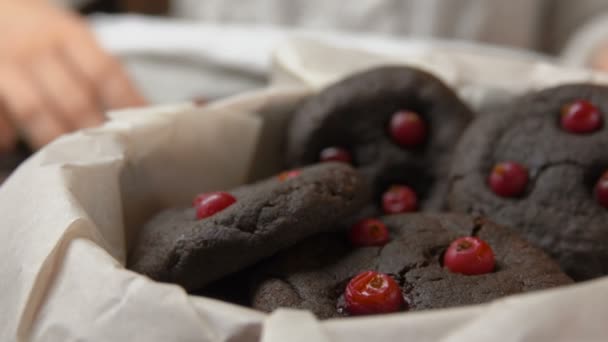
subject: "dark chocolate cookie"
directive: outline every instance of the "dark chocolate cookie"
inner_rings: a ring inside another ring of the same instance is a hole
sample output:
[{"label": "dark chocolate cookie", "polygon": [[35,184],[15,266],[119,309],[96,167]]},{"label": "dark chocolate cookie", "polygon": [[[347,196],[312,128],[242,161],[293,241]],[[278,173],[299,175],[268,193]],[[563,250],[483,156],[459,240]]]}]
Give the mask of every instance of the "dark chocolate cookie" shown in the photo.
[{"label": "dark chocolate cookie", "polygon": [[[271,311],[279,307],[289,307],[310,310],[321,318],[342,316],[343,295],[346,285],[350,279],[362,271],[373,270],[391,275],[400,286],[410,310],[442,308],[486,302],[507,295],[572,283],[570,279],[560,271],[558,265],[539,249],[530,245],[511,230],[482,219],[475,219],[461,214],[406,214],[387,216],[381,219],[389,229],[391,236],[390,242],[382,247],[352,247],[343,234],[333,233],[315,236],[259,265],[255,270],[256,277],[253,281],[252,306],[263,311]],[[441,265],[441,256],[449,244],[458,237],[474,235],[488,243],[495,253],[496,267],[493,273],[469,276],[450,272]]]},{"label": "dark chocolate cookie", "polygon": [[297,177],[285,180],[277,177],[251,185],[244,186],[229,192],[237,199],[234,204],[208,218],[197,220],[194,209],[190,208],[168,209],[153,218],[141,231],[128,261],[128,267],[156,280],[180,284],[188,290],[195,290],[214,280],[243,268],[275,253],[311,235],[328,230],[340,221],[357,211],[368,198],[368,192],[363,181],[355,170],[346,165],[335,162],[302,169]]},{"label": "dark chocolate cookie", "polygon": [[[561,86],[526,95],[499,111],[482,116],[473,123],[463,136],[455,153],[448,201],[450,209],[461,212],[483,215],[519,231],[530,241],[543,248],[558,261],[564,271],[578,281],[608,274],[608,210],[600,205],[593,196],[593,188],[601,174],[608,166],[608,87],[580,84]],[[506,161],[516,162],[527,169],[529,181],[522,186],[523,192],[520,196],[502,197],[494,193],[488,184],[488,178],[495,164]],[[562,127],[561,118],[564,107],[581,100],[588,101],[598,109],[604,123],[596,131],[584,134],[571,133],[567,128]]]},{"label": "dark chocolate cookie", "polygon": [[[421,209],[439,209],[443,206],[450,154],[457,140],[473,116],[471,110],[440,80],[428,73],[414,68],[400,66],[396,67],[381,67],[353,75],[327,88],[309,99],[294,115],[289,127],[286,157],[292,167],[318,162],[324,149],[330,147],[342,148],[347,156],[339,153],[332,156],[337,159],[350,159],[371,184],[377,201],[390,185],[403,184],[411,187],[417,192]],[[414,117],[421,120],[423,129],[415,122],[408,126],[407,119],[403,120],[402,138],[413,145],[405,146],[393,137],[390,127],[396,116],[405,112],[414,113]]]}]

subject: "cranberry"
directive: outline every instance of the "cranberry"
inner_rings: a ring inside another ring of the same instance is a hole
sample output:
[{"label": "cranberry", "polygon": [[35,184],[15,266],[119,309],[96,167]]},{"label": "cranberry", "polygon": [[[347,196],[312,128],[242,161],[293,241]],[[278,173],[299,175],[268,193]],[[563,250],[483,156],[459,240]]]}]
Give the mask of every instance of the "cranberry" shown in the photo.
[{"label": "cranberry", "polygon": [[515,162],[503,162],[495,165],[488,179],[488,183],[495,194],[504,197],[516,197],[520,195],[524,192],[528,182],[528,173],[525,167]]},{"label": "cranberry", "polygon": [[580,134],[591,133],[601,128],[602,124],[602,117],[598,108],[589,102],[584,100],[577,100],[562,107],[561,116],[561,125],[563,129],[571,133]]},{"label": "cranberry", "polygon": [[334,147],[328,147],[323,149],[320,153],[320,161],[323,162],[336,161],[338,162],[351,163],[352,159],[351,155],[345,148],[338,147],[332,146]]},{"label": "cranberry", "polygon": [[199,195],[202,199],[196,206],[196,215],[197,219],[202,219],[214,215],[214,214],[223,210],[231,205],[236,202],[236,198],[230,194],[225,192],[213,192],[211,193]]},{"label": "cranberry", "polygon": [[192,204],[195,208],[204,200],[213,193],[202,193],[204,194],[200,194],[195,197]]},{"label": "cranberry", "polygon": [[608,209],[608,171],[606,171],[598,181],[595,187],[595,197],[599,204]]},{"label": "cranberry", "polygon": [[417,195],[410,187],[402,185],[394,185],[389,188],[389,190],[382,195],[382,205],[384,213],[389,214],[395,214],[416,211],[417,209],[418,203]]},{"label": "cranberry", "polygon": [[476,237],[462,237],[452,242],[445,252],[443,259],[443,265],[452,272],[468,275],[478,275],[493,272],[495,265],[495,256],[490,246],[482,240]]},{"label": "cranberry", "polygon": [[385,244],[389,241],[389,233],[384,223],[378,219],[368,218],[360,221],[353,226],[350,231],[350,239],[353,245],[358,246],[381,246]]},{"label": "cranberry", "polygon": [[278,176],[279,181],[285,181],[294,178],[298,177],[301,173],[301,171],[296,169],[297,170],[292,170],[281,172]]},{"label": "cranberry", "polygon": [[345,299],[347,312],[353,315],[373,314],[394,312],[399,310],[405,306],[405,302],[400,288],[393,278],[385,274],[372,271],[367,271],[359,274],[350,280],[345,291]]},{"label": "cranberry", "polygon": [[414,147],[420,145],[426,140],[427,134],[427,129],[426,124],[419,114],[411,111],[399,111],[392,116],[389,126],[389,130],[392,137],[399,145],[406,147]]}]

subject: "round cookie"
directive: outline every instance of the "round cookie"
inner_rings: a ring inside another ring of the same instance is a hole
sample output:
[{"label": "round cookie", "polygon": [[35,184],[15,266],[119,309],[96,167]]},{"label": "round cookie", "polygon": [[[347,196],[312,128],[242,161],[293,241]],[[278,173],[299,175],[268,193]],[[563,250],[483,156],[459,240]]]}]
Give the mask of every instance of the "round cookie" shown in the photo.
[{"label": "round cookie", "polygon": [[235,203],[212,216],[201,220],[196,219],[195,209],[189,208],[177,208],[165,210],[156,216],[143,227],[129,256],[128,268],[159,281],[176,283],[189,290],[195,290],[221,277],[237,271],[277,252],[311,235],[328,230],[340,221],[357,211],[369,197],[365,183],[352,167],[338,163],[327,163],[302,169],[297,178],[283,179],[277,177],[251,185],[243,186],[230,192],[236,199]]},{"label": "round cookie", "polygon": [[[543,90],[520,98],[502,110],[482,116],[473,123],[463,136],[455,153],[453,167],[450,177],[449,208],[456,211],[485,216],[518,230],[530,241],[543,248],[558,261],[564,271],[578,281],[608,274],[608,210],[597,203],[593,196],[593,187],[602,172],[608,168],[608,87],[580,84],[571,84]],[[514,161],[528,169],[529,180],[522,196],[507,198],[498,196],[488,186],[487,180],[494,164],[505,161]],[[589,101],[600,109],[604,124],[597,132],[586,134],[574,134],[561,127],[560,117],[563,106],[581,99]]]},{"label": "round cookie", "polygon": [[[471,110],[441,81],[429,73],[413,68],[401,66],[376,68],[353,75],[325,89],[309,99],[294,115],[289,127],[286,157],[290,165],[295,166],[311,164],[319,161],[321,151],[327,147],[335,146],[347,149],[352,157],[352,162],[371,183],[376,200],[391,184],[403,184],[412,187],[418,195],[422,209],[441,209],[443,205],[449,161],[452,150],[465,127],[473,117]],[[389,135],[389,124],[393,115],[400,111],[412,111],[418,114],[426,124],[426,138],[422,144],[413,148],[407,148],[400,145]]]},{"label": "round cookie", "polygon": [[[251,303],[254,308],[269,312],[280,307],[287,307],[310,310],[320,318],[328,318],[346,315],[341,308],[344,304],[343,293],[346,285],[350,279],[362,271],[373,270],[392,275],[400,286],[410,310],[421,310],[482,303],[507,295],[572,283],[570,279],[560,271],[558,265],[539,249],[532,246],[509,229],[482,219],[474,219],[465,215],[447,214],[406,214],[386,216],[381,219],[389,229],[391,236],[390,243],[380,247],[352,247],[343,234],[337,233],[317,235],[261,264],[253,272]],[[460,237],[474,235],[490,244],[496,256],[496,269],[492,273],[470,276],[453,273],[442,267],[440,261],[443,252],[452,241]]]}]

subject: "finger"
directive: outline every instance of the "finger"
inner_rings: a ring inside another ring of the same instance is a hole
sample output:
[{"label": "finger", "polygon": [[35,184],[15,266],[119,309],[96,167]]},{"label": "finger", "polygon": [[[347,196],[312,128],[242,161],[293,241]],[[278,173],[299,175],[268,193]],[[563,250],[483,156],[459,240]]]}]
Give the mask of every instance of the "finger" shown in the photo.
[{"label": "finger", "polygon": [[28,72],[24,72],[18,67],[9,65],[0,68],[0,98],[7,115],[14,127],[24,134],[25,138],[32,147],[37,148],[41,147],[60,135],[68,131],[67,126],[51,114],[44,104],[43,98],[38,92],[37,88],[29,78]]},{"label": "finger", "polygon": [[147,103],[143,97],[134,86],[120,63],[117,62],[109,67],[106,77],[100,81],[100,86],[102,97],[107,108],[113,109],[144,106]]},{"label": "finger", "polygon": [[590,63],[593,68],[606,71],[607,69],[608,71],[608,46],[602,46],[601,48],[596,51],[592,58]]},{"label": "finger", "polygon": [[[38,149],[46,145],[63,134],[70,132],[65,125],[53,115],[43,109],[36,111],[32,111],[33,114],[26,114],[24,115],[34,116],[37,118],[26,125],[23,125],[23,133],[27,141],[34,149]],[[18,111],[16,114],[20,114]]]},{"label": "finger", "polygon": [[5,113],[6,111],[2,109],[2,106],[0,106],[0,153],[5,153],[10,151],[14,149],[17,139],[17,133],[15,129],[10,122],[6,116],[9,113]]},{"label": "finger", "polygon": [[99,47],[93,36],[88,31],[84,31],[79,34],[79,39],[70,40],[64,48],[63,51],[73,67],[86,78],[89,82],[95,86],[98,95],[102,101],[106,108],[116,108],[133,107],[145,105],[146,101],[134,85],[118,60],[108,54]]},{"label": "finger", "polygon": [[70,128],[75,129],[100,125],[104,120],[100,105],[97,101],[92,89],[88,88],[88,82],[75,75],[72,71],[58,55],[54,54],[47,54],[39,57],[33,62],[30,69],[32,77],[35,81],[40,91],[45,97],[48,104],[54,108],[56,113]]}]

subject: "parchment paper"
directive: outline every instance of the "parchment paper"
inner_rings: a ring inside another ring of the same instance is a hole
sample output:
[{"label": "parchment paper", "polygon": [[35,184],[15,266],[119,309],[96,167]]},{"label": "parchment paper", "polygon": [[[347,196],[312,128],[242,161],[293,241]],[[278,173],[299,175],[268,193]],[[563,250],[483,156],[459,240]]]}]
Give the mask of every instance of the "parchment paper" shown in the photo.
[{"label": "parchment paper", "polygon": [[[342,50],[309,42],[294,41],[280,49],[277,55],[277,79],[282,80],[282,85],[236,97],[200,108],[185,104],[111,113],[112,120],[100,128],[87,130],[63,137],[46,147],[23,164],[0,189],[0,245],[0,270],[3,278],[0,284],[0,341],[227,341],[468,341],[602,341],[608,338],[608,326],[603,322],[608,315],[608,278],[568,287],[506,298],[489,304],[445,310],[322,321],[318,321],[307,311],[279,310],[269,315],[203,297],[188,296],[179,286],[154,282],[123,268],[129,243],[142,223],[161,207],[188,203],[197,192],[228,188],[278,171],[285,123],[293,108],[315,89],[354,70],[384,63],[404,63],[396,56],[378,56],[354,50]],[[464,99],[478,106],[491,105],[492,101],[503,101],[513,94],[529,89],[570,80],[604,81],[605,76],[528,61],[490,60],[483,56],[441,57],[441,51],[415,63],[435,72],[457,88]]]},{"label": "parchment paper", "polygon": [[515,95],[532,90],[568,82],[586,81],[600,83],[608,83],[608,75],[583,69],[556,65],[543,56],[523,54],[502,49],[494,50],[489,48],[476,50],[474,45],[467,47],[456,44],[436,44],[431,48],[414,50],[407,46],[388,45],[369,50],[357,50],[350,44],[333,42],[329,43],[301,37],[286,41],[277,48],[274,55],[274,73],[273,78],[276,84],[300,84],[319,89],[353,72],[387,64],[394,65],[405,64],[414,66],[430,71],[452,87],[470,104],[477,109],[484,106],[507,101]]}]

